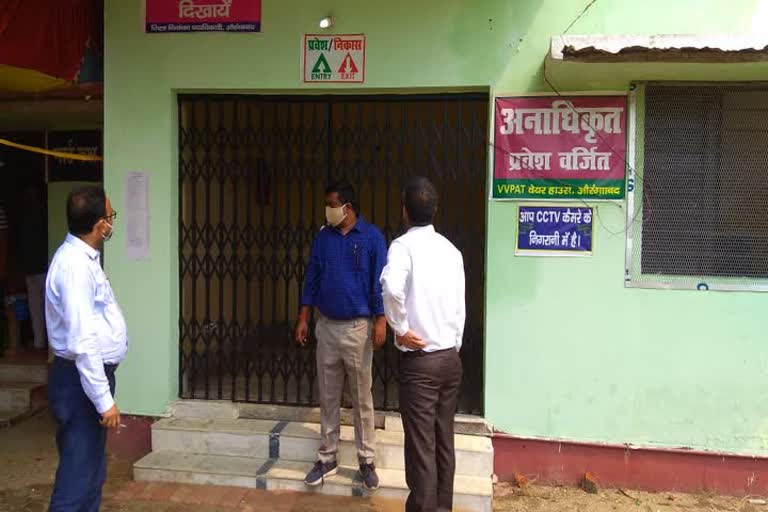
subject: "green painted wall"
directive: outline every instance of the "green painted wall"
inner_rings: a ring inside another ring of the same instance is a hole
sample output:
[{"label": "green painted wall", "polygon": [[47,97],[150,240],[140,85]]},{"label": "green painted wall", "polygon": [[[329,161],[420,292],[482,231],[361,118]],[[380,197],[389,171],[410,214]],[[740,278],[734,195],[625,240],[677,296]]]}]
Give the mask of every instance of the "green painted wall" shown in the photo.
[{"label": "green painted wall", "polygon": [[[516,203],[491,202],[488,208],[486,417],[500,429],[519,435],[666,446],[681,446],[768,455],[768,400],[765,391],[767,360],[759,314],[767,302],[764,295],[745,293],[726,294],[628,290],[623,287],[625,206],[601,203],[593,259],[513,258]],[[128,262],[123,253],[124,240],[119,228],[107,254],[107,268],[129,322],[131,355],[120,371],[118,402],[126,412],[158,414],[177,393],[177,181],[175,92],[179,90],[226,91],[317,91],[299,84],[299,36],[316,30],[316,22],[329,12],[337,17],[336,33],[366,33],[369,47],[366,90],[431,88],[490,87],[493,93],[544,92],[543,65],[551,35],[561,33],[582,11],[588,0],[468,0],[361,2],[354,0],[265,0],[262,35],[214,34],[143,35],[140,0],[106,2],[106,86],[105,111],[106,185],[117,210],[122,208],[124,175],[133,169],[151,172],[152,253],[148,262]],[[705,33],[752,30],[757,6],[756,0],[645,1],[641,4],[606,0],[598,2],[573,26],[570,33]],[[588,79],[592,88],[627,89],[629,78],[608,68]],[[582,87],[575,81],[559,88]]]}]

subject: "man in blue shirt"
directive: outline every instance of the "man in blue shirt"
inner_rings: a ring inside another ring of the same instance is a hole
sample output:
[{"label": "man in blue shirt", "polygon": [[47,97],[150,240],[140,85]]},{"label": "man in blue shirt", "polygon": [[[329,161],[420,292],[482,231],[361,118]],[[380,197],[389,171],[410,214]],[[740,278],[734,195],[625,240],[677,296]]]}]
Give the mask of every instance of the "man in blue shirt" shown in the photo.
[{"label": "man in blue shirt", "polygon": [[362,481],[369,490],[376,490],[379,482],[374,463],[375,454],[374,437],[375,433],[372,388],[372,368],[373,350],[382,347],[387,336],[381,285],[379,279],[386,262],[387,248],[382,232],[360,218],[354,188],[346,182],[337,182],[326,188],[325,207],[327,225],[319,232],[313,244],[306,274],[295,336],[298,343],[305,345],[307,341],[309,314],[313,306],[319,311],[315,332],[317,340],[317,362],[321,416],[321,444],[318,454],[318,461],[304,480],[308,486],[318,486],[337,472],[337,457],[340,429],[340,411],[344,384],[346,378],[353,403],[355,436]]}]

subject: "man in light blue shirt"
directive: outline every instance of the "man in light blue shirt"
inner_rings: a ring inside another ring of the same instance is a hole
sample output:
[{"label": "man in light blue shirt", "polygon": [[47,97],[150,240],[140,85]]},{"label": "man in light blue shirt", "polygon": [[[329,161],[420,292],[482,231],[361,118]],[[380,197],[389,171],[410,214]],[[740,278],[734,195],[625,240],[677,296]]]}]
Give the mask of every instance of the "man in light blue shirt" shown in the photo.
[{"label": "man in light blue shirt", "polygon": [[49,381],[49,398],[51,410],[57,423],[57,443],[60,459],[49,510],[53,512],[76,511],[99,511],[102,487],[106,477],[106,428],[118,428],[121,416],[114,401],[115,371],[127,353],[127,333],[124,318],[100,264],[100,252],[105,241],[111,238],[116,215],[102,188],[89,186],[73,190],[68,197],[67,208],[68,235],[54,256],[47,275],[45,299],[46,320],[51,348],[55,357]]}]

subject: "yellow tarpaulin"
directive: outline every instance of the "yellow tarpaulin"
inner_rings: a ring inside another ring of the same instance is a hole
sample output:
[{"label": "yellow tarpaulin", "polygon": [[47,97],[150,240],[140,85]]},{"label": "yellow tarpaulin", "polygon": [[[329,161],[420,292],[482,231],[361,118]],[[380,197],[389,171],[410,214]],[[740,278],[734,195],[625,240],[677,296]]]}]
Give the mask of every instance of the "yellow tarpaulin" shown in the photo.
[{"label": "yellow tarpaulin", "polygon": [[68,81],[56,78],[34,70],[5,65],[0,65],[0,90],[19,92],[38,92],[67,87],[72,84]]},{"label": "yellow tarpaulin", "polygon": [[16,143],[0,138],[0,145],[4,145],[18,149],[47,155],[63,159],[83,161],[101,161],[103,160],[102,156],[71,153],[51,150]]}]

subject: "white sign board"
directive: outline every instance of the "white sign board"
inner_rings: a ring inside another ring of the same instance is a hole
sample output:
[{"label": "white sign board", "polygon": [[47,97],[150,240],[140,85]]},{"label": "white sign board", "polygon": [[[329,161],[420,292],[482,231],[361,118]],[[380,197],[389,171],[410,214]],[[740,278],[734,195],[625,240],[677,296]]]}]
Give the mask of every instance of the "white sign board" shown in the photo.
[{"label": "white sign board", "polygon": [[302,61],[303,83],[365,83],[366,38],[364,34],[328,35],[306,34],[303,39]]}]

